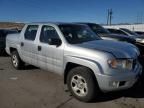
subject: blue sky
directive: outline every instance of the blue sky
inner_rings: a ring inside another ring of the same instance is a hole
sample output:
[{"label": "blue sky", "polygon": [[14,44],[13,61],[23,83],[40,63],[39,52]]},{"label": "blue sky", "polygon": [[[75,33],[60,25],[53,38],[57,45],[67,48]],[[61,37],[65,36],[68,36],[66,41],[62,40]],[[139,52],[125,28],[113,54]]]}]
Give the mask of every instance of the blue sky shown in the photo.
[{"label": "blue sky", "polygon": [[84,22],[82,21],[89,22],[106,23],[107,9],[112,8],[113,10],[113,18],[112,23],[126,23],[124,22],[132,23],[137,21],[137,17],[138,15],[138,20],[141,20],[140,17],[143,17],[143,23],[144,21],[144,0],[0,0],[0,21],[9,21],[24,22],[28,22],[47,21],[53,21],[72,22]]}]

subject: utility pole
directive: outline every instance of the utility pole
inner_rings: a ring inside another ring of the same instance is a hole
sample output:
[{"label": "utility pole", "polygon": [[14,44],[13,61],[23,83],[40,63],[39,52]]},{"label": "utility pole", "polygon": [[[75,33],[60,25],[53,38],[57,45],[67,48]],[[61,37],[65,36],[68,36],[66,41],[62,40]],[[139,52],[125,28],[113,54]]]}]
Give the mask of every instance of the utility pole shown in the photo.
[{"label": "utility pole", "polygon": [[110,13],[109,15],[110,11],[108,8],[107,19],[107,25],[109,25],[109,17]]},{"label": "utility pole", "polygon": [[111,25],[112,21],[112,17],[113,13],[112,9],[108,9],[107,20],[107,25]]},{"label": "utility pole", "polygon": [[113,12],[111,8],[109,13],[110,15],[110,26],[112,22],[112,18]]}]

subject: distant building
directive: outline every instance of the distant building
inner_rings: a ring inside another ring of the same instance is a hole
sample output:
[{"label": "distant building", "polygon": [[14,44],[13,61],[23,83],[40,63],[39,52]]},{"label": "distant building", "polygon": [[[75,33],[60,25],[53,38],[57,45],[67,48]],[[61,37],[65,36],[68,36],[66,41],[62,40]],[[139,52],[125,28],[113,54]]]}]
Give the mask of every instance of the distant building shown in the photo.
[{"label": "distant building", "polygon": [[126,24],[122,25],[114,25],[108,26],[106,25],[103,27],[108,28],[126,28],[132,31],[144,31],[144,24]]}]

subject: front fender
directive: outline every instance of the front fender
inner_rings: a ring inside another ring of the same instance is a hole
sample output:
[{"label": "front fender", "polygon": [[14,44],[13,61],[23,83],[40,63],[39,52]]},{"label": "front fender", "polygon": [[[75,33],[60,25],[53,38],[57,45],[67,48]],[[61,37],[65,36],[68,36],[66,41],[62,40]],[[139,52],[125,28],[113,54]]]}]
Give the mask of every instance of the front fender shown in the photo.
[{"label": "front fender", "polygon": [[80,65],[90,68],[94,73],[96,78],[97,74],[101,74],[104,73],[102,68],[101,65],[100,63],[99,65],[99,62],[91,60],[86,58],[73,56],[66,56],[64,60],[64,69],[66,69],[66,66],[68,62],[74,63]]}]

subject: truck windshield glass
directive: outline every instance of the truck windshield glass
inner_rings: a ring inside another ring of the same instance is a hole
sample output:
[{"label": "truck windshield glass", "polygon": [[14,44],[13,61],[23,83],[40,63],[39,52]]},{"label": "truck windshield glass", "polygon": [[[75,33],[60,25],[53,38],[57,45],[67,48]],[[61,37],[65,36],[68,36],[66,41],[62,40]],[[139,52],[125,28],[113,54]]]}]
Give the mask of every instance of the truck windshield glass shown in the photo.
[{"label": "truck windshield glass", "polygon": [[65,24],[63,25],[59,25],[59,27],[67,41],[71,44],[75,44],[91,41],[98,40],[102,39],[100,37],[96,35],[93,31],[91,31],[89,27],[82,25]]}]

